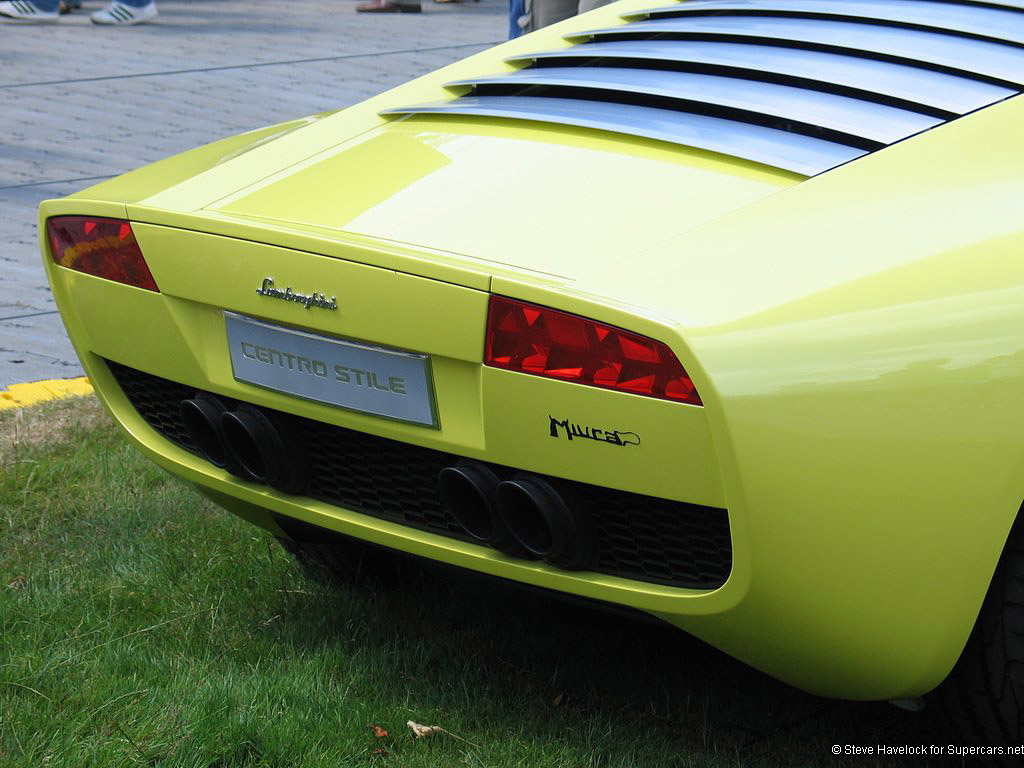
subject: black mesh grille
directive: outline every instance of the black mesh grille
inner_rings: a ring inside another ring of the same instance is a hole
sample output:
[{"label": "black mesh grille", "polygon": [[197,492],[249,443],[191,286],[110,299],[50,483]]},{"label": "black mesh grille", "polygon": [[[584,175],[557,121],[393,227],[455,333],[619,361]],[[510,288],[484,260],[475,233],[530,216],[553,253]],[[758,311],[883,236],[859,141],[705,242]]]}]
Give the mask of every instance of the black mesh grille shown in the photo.
[{"label": "black mesh grille", "polygon": [[[732,559],[730,533],[726,510],[644,496],[560,479],[548,478],[572,503],[588,510],[597,528],[599,552],[594,571],[630,579],[682,587],[711,589],[721,585],[730,574]],[[458,461],[457,456],[282,413],[281,417],[290,422],[309,452],[311,483],[305,495],[325,502],[454,538],[471,540],[445,509],[435,489],[438,471]],[[194,396],[196,389],[111,362],[107,364],[131,403],[156,431],[189,451],[199,453],[180,420],[179,401]],[[517,470],[491,465],[500,476],[510,477]]]}]

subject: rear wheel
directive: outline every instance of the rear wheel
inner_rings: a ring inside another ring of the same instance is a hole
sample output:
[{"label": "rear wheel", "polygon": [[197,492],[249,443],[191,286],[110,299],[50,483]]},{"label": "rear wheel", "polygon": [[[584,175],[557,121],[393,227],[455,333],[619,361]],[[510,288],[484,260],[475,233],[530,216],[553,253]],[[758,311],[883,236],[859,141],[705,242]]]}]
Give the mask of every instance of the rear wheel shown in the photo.
[{"label": "rear wheel", "polygon": [[991,583],[976,624],[954,670],[937,691],[937,702],[962,745],[1019,745],[1024,742],[1024,523],[1017,519]]}]

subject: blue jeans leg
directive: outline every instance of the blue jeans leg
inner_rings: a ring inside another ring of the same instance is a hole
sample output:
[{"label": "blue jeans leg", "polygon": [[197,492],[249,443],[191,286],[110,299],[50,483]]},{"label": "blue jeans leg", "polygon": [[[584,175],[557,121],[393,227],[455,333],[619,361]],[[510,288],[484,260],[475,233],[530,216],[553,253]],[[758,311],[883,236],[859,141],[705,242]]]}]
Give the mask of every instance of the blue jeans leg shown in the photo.
[{"label": "blue jeans leg", "polygon": [[525,12],[525,0],[509,0],[509,39],[513,39],[523,34],[523,31],[518,24],[518,20]]}]

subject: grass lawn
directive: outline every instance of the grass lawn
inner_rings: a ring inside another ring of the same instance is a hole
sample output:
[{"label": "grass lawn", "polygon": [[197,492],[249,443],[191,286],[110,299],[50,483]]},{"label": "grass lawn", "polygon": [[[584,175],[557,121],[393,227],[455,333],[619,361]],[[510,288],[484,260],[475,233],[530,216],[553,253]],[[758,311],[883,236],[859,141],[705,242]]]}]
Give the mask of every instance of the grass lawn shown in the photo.
[{"label": "grass lawn", "polygon": [[[578,767],[907,765],[907,760],[831,757],[832,744],[918,743],[918,718],[884,704],[856,704],[819,699],[788,688],[669,628],[609,615],[449,572],[428,573],[401,590],[326,587],[307,579],[272,538],[204,501],[195,491],[140,458],[89,397],[0,414],[0,767],[215,766],[467,766]],[[414,740],[406,721],[443,726],[449,733]],[[383,727],[390,735],[375,737],[372,725]]]}]

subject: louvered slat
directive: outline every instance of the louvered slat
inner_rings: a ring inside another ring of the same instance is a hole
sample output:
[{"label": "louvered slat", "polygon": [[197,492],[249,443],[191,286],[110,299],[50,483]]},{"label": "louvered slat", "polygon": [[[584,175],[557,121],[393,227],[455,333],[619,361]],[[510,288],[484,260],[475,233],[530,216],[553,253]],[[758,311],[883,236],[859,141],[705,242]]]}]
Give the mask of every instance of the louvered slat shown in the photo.
[{"label": "louvered slat", "polygon": [[927,69],[854,56],[801,49],[754,44],[720,42],[660,40],[621,40],[581,44],[570,48],[515,56],[507,59],[508,63],[544,62],[561,67],[561,61],[578,61],[593,58],[596,66],[607,66],[606,60],[648,62],[651,67],[661,64],[670,69],[680,64],[748,70],[752,73],[762,72],[814,81],[822,89],[854,89],[887,98],[961,115],[1013,95],[1016,91],[997,85]]},{"label": "louvered slat", "polygon": [[1024,85],[1022,50],[1010,45],[923,31],[851,22],[767,17],[722,18],[699,17],[695,18],[675,18],[635,22],[618,27],[585,31],[568,36],[574,40],[591,39],[602,41],[648,35],[669,35],[704,39],[717,38],[732,42],[738,39],[793,43],[872,53],[955,70],[967,76],[995,79],[1007,84]]},{"label": "louvered slat", "polygon": [[1024,44],[1024,15],[1017,12],[950,2],[933,2],[929,0],[812,0],[691,0],[686,2],[623,15],[627,19],[646,17],[657,18],[707,14],[740,14],[761,13],[788,14],[826,18],[833,17],[886,22],[932,28],[941,31],[948,31],[1020,44]]},{"label": "louvered slat", "polygon": [[448,84],[500,87],[537,86],[557,88],[560,95],[576,89],[585,91],[597,89],[683,101],[678,111],[703,111],[699,104],[749,112],[754,123],[758,114],[807,126],[801,132],[813,135],[816,128],[847,135],[837,138],[844,143],[859,144],[861,139],[883,145],[942,123],[941,119],[872,102],[824,93],[809,98],[805,89],[765,82],[713,75],[626,68],[593,67],[528,69],[514,73],[486,78],[467,79]]},{"label": "louvered slat", "polygon": [[522,96],[495,96],[491,97],[464,97],[452,100],[384,110],[382,114],[402,115],[413,114],[432,114],[506,118],[571,125],[654,139],[742,158],[803,175],[813,175],[865,154],[865,150],[780,130],[702,115],[678,113],[667,110],[614,103]]}]

